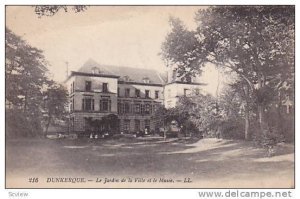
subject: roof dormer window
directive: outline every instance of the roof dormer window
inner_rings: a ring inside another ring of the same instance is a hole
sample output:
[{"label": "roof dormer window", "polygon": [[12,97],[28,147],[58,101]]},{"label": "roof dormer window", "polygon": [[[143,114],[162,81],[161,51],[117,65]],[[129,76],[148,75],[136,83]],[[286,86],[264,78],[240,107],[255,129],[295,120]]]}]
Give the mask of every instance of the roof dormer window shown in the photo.
[{"label": "roof dormer window", "polygon": [[130,81],[130,77],[126,75],[126,76],[123,77],[124,81],[128,81],[126,82]]},{"label": "roof dormer window", "polygon": [[92,73],[95,74],[100,74],[100,69],[96,67],[93,67],[92,69]]},{"label": "roof dormer window", "polygon": [[148,77],[144,77],[143,80],[144,83],[150,83],[150,79]]}]

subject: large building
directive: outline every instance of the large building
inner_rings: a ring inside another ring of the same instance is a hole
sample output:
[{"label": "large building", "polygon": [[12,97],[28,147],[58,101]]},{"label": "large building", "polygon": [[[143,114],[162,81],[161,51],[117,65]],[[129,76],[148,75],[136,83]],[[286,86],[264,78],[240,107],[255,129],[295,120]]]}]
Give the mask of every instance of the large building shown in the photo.
[{"label": "large building", "polygon": [[193,82],[192,78],[189,82],[180,81],[176,75],[176,71],[171,68],[166,76],[160,74],[154,70],[142,69],[136,68],[101,65],[90,58],[78,71],[71,71],[70,75],[65,82],[69,92],[70,106],[69,106],[71,125],[70,131],[78,133],[85,132],[88,127],[87,120],[99,120],[105,116],[112,114],[116,114],[119,120],[118,124],[120,132],[135,132],[147,129],[148,132],[155,130],[156,126],[153,119],[153,114],[157,108],[163,105],[167,108],[175,107],[178,97],[185,95],[198,94],[201,84]]}]

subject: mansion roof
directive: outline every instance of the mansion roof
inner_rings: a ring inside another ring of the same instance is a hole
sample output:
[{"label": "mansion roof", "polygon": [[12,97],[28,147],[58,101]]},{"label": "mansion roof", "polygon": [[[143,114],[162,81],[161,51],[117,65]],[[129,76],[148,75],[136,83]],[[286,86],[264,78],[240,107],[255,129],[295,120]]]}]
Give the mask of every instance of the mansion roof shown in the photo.
[{"label": "mansion roof", "polygon": [[91,59],[88,60],[88,61],[84,63],[82,67],[76,72],[73,74],[81,74],[94,76],[119,77],[119,81],[130,82],[140,83],[159,84],[164,84],[165,82],[165,77],[164,77],[155,70],[127,67],[118,66],[106,65],[102,65]]}]

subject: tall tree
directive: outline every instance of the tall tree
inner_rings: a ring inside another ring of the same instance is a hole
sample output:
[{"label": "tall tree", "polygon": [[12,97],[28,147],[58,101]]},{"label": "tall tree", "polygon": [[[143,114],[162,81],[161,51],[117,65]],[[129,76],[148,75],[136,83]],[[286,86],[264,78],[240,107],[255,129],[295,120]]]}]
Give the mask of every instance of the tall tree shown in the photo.
[{"label": "tall tree", "polygon": [[198,11],[196,15],[197,29],[193,31],[188,31],[180,21],[172,19],[172,25],[173,29],[166,39],[162,46],[163,58],[178,66],[178,70],[182,73],[190,74],[198,73],[207,62],[211,62],[220,67],[228,68],[235,73],[246,82],[246,91],[255,96],[256,100],[258,119],[262,133],[266,133],[267,129],[264,114],[267,105],[277,96],[280,85],[287,84],[293,84],[294,70],[294,36],[295,24],[294,17],[295,13],[294,6],[214,6],[207,9]]},{"label": "tall tree", "polygon": [[24,112],[31,111],[39,108],[42,104],[42,91],[43,87],[47,81],[46,74],[47,70],[46,66],[47,64],[41,50],[40,50],[29,45],[23,40],[18,36],[14,34],[8,29],[6,28],[5,48],[6,52],[5,63],[6,91],[6,100],[13,104],[15,106],[22,108]]},{"label": "tall tree", "polygon": [[50,81],[50,84],[46,91],[43,93],[44,97],[44,101],[45,105],[44,106],[44,110],[47,116],[46,119],[45,131],[45,135],[47,135],[49,126],[50,126],[51,122],[55,122],[55,120],[63,120],[67,119],[65,118],[67,114],[67,110],[66,108],[68,104],[68,100],[67,95],[68,97],[67,91],[64,86],[63,86],[52,81]]},{"label": "tall tree", "polygon": [[[44,108],[47,108],[47,112],[52,116],[50,117],[59,116],[64,112],[63,107],[65,103],[66,94],[62,87],[49,80],[47,76],[47,61],[46,61],[42,51],[30,45],[18,36],[8,29],[6,27],[5,48],[6,53],[5,62],[5,70],[6,92],[5,100],[8,105],[7,110],[8,120],[22,123],[22,125],[15,125],[12,123],[8,123],[12,126],[8,128],[15,132],[21,131],[25,135],[40,135],[42,130],[42,124]],[[49,106],[45,107],[44,101],[45,94],[49,100]]]}]

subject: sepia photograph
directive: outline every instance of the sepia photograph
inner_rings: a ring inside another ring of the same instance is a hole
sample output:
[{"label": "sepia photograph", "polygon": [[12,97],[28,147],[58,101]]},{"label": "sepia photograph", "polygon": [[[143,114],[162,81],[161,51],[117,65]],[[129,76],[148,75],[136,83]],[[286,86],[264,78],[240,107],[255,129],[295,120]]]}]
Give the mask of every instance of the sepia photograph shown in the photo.
[{"label": "sepia photograph", "polygon": [[174,188],[236,188],[277,188],[295,189],[295,5],[289,5],[138,5],[5,5],[5,189],[66,188],[102,189],[115,188],[159,188],[163,189]]}]

